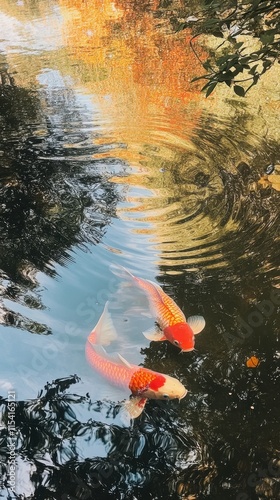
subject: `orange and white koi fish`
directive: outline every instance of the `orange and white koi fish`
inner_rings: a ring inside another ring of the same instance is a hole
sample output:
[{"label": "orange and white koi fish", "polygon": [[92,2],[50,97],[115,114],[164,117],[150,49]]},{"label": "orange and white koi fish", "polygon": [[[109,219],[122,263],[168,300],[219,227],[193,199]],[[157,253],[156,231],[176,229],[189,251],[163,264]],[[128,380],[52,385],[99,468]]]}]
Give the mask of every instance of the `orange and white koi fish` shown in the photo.
[{"label": "orange and white koi fish", "polygon": [[184,314],[171,297],[166,294],[159,285],[151,281],[136,277],[122,266],[115,265],[111,265],[112,272],[122,278],[129,278],[141,289],[145,292],[148,299],[150,308],[152,313],[155,317],[158,326],[152,328],[143,333],[147,339],[155,341],[162,341],[167,340],[181,349],[181,352],[193,351],[195,343],[194,336],[202,331],[205,326],[205,320],[201,315],[190,316],[187,320]]},{"label": "orange and white koi fish", "polygon": [[127,361],[119,354],[114,358],[106,352],[103,346],[108,345],[117,338],[117,334],[113,325],[111,317],[108,311],[108,303],[106,303],[104,310],[97,324],[88,336],[85,348],[85,352],[87,360],[92,367],[106,378],[110,383],[131,391],[131,398],[125,402],[124,407],[131,418],[137,418],[142,412],[148,399],[182,399],[187,393],[187,391],[180,381],[170,376],[131,364]]}]

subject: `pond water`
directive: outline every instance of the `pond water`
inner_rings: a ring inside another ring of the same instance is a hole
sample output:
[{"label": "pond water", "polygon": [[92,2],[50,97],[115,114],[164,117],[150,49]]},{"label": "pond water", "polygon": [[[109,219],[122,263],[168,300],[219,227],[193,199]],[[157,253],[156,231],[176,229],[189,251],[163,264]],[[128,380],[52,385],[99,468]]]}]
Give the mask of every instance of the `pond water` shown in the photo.
[{"label": "pond water", "polygon": [[[0,298],[1,365],[0,380],[1,497],[5,498],[64,499],[255,499],[280,497],[279,388],[279,313],[280,297],[279,250],[279,189],[280,159],[279,132],[279,75],[268,79],[245,100],[234,96],[231,90],[217,92],[207,100],[192,80],[202,70],[189,46],[190,32],[173,33],[168,21],[168,13],[155,2],[58,0],[0,0],[0,123],[1,195]],[[148,402],[142,415],[129,425],[122,424],[118,405],[127,396],[111,386],[87,364],[84,351],[86,338],[96,324],[107,299],[119,337],[110,350],[120,352],[128,361],[176,377],[188,388],[188,395],[181,401]],[[130,307],[137,302],[111,270],[112,263],[125,266],[136,275],[159,283],[187,315],[203,314],[207,327],[196,337],[196,350],[182,354],[168,342],[150,342],[140,333],[153,325],[153,320]],[[7,427],[8,405],[16,393],[16,441]],[[16,459],[16,485],[12,488],[7,463],[14,442]],[[206,49],[199,46],[202,57]]]}]

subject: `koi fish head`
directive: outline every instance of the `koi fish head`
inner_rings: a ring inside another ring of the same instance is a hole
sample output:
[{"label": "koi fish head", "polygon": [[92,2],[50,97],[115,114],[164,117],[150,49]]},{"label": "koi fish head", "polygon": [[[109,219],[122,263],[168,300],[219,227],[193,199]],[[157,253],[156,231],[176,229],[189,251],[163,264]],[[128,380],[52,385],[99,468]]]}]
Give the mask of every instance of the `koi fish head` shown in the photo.
[{"label": "koi fish head", "polygon": [[140,395],[144,398],[151,399],[167,399],[183,398],[187,393],[187,391],[180,381],[170,376],[154,372],[152,370],[140,369],[132,376],[129,387],[133,395]]},{"label": "koi fish head", "polygon": [[163,385],[160,387],[155,391],[154,392],[153,399],[162,399],[160,400],[177,399],[175,398],[181,399],[186,396],[187,392],[187,390],[180,381],[174,378],[167,375],[164,375],[165,380]]},{"label": "koi fish head", "polygon": [[186,322],[182,322],[165,328],[164,333],[165,337],[173,344],[178,347],[184,352],[193,351],[195,343],[194,338],[194,333],[190,326]]}]

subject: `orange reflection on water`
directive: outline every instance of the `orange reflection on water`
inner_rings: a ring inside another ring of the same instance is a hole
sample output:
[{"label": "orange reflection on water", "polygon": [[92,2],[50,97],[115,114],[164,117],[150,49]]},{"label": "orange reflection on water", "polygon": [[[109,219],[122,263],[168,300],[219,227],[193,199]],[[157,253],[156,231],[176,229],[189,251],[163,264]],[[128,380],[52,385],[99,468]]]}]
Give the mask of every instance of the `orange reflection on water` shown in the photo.
[{"label": "orange reflection on water", "polygon": [[117,0],[113,2],[108,0],[91,2],[79,0],[59,0],[69,14],[65,22],[65,43],[77,74],[77,79],[92,95],[100,114],[98,118],[101,128],[100,138],[93,139],[96,143],[114,145],[109,150],[94,157],[118,156],[134,167],[133,172],[124,176],[111,176],[110,182],[123,185],[122,194],[126,203],[118,205],[117,216],[131,225],[130,231],[139,235],[147,234],[153,253],[155,247],[160,250],[163,242],[165,250],[170,247],[169,242],[181,251],[185,246],[182,240],[189,237],[189,231],[179,231],[167,222],[178,220],[185,211],[180,199],[174,199],[174,189],[178,191],[182,181],[174,182],[173,170],[180,172],[185,153],[195,153],[195,145],[191,140],[201,113],[204,97],[190,80],[201,73],[201,68],[189,45],[191,32],[172,33],[166,21],[159,20],[155,15],[156,1],[147,8],[148,2]]},{"label": "orange reflection on water", "polygon": [[[78,64],[79,78],[96,97],[103,116],[106,117],[110,139],[125,142],[129,148],[125,151],[120,151],[120,155],[129,160],[139,161],[139,145],[166,143],[170,146],[184,148],[200,114],[200,107],[198,103],[201,98],[199,91],[191,82],[192,78],[200,74],[201,69],[189,46],[190,33],[185,31],[180,33],[167,33],[165,26],[158,26],[159,21],[145,5],[142,10],[140,1],[131,2],[102,0],[91,2],[80,0],[60,0],[61,5],[71,13],[65,20],[65,37],[70,56]],[[155,8],[157,2],[153,2],[150,7]]]}]

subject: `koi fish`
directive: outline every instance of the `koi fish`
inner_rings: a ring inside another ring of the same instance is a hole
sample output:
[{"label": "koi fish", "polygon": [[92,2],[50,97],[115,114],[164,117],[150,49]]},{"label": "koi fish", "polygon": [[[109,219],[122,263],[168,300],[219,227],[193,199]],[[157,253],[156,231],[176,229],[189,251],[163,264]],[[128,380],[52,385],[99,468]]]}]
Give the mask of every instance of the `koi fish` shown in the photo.
[{"label": "koi fish", "polygon": [[170,376],[131,364],[118,353],[115,358],[106,352],[104,346],[108,345],[118,337],[110,315],[107,302],[105,305],[104,310],[98,322],[89,335],[86,342],[85,351],[86,358],[89,364],[112,384],[125,389],[129,389],[131,393],[130,399],[124,403],[124,408],[132,419],[138,417],[142,412],[148,399],[158,399],[165,400],[178,398],[181,399],[186,396],[187,391],[180,381]]},{"label": "koi fish", "polygon": [[188,352],[194,350],[194,336],[202,331],[206,325],[205,320],[201,315],[190,316],[187,320],[184,314],[172,298],[167,295],[158,284],[151,281],[136,277],[124,267],[111,264],[111,271],[119,277],[132,279],[134,284],[144,291],[148,299],[150,308],[152,313],[156,318],[157,325],[144,332],[143,335],[148,339],[154,341],[163,341],[167,340],[181,349],[181,352]]}]

